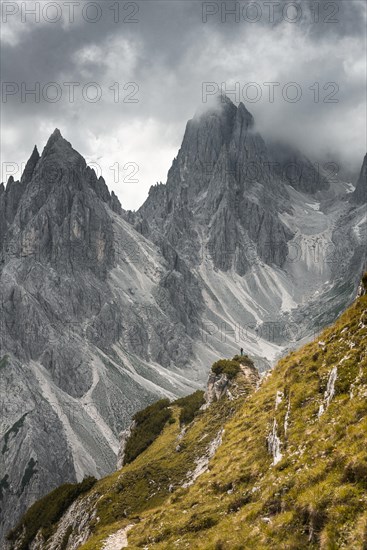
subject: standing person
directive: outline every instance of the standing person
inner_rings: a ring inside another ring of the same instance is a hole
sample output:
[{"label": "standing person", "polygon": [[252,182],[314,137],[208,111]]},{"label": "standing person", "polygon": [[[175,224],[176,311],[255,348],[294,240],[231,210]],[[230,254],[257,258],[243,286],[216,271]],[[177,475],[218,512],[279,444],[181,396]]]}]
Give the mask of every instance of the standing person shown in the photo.
[{"label": "standing person", "polygon": [[240,348],[240,354],[242,357],[243,353],[243,348]]}]

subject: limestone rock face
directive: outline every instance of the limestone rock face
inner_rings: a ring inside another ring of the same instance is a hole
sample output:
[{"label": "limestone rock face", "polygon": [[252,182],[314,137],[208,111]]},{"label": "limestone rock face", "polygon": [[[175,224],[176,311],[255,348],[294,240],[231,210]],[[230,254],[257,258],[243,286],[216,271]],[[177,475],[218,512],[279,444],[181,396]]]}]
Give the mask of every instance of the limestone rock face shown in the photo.
[{"label": "limestone rock face", "polygon": [[116,196],[110,193],[103,179],[98,178],[79,153],[55,129],[40,157],[36,148],[28,161],[20,183],[10,179],[6,187],[0,185],[0,351],[1,369],[0,400],[2,407],[0,426],[1,513],[0,518],[0,540],[33,501],[62,483],[80,480],[89,475],[99,477],[115,469],[119,445],[119,433],[129,425],[133,414],[162,395],[172,397],[190,392],[195,386],[188,371],[187,380],[178,374],[180,366],[187,365],[192,353],[192,342],[184,323],[190,324],[190,302],[196,295],[181,285],[178,274],[172,273],[157,247],[139,234],[123,219],[121,206]]},{"label": "limestone rock face", "polygon": [[272,172],[288,185],[290,185],[297,190],[309,194],[314,194],[319,191],[328,190],[330,187],[330,183],[319,164],[314,164],[298,150],[294,149],[287,144],[273,142],[268,145],[270,164]]},{"label": "limestone rock face", "polygon": [[27,164],[22,180],[26,187],[14,221],[14,228],[9,228],[7,239],[14,239],[16,231],[20,228],[20,234],[16,240],[20,255],[34,256],[42,262],[49,262],[58,272],[67,271],[72,267],[82,266],[89,268],[99,276],[104,276],[114,263],[112,223],[105,214],[104,204],[111,203],[111,197],[103,179],[98,181],[94,171],[87,167],[85,161],[61,135],[57,129],[49,139],[40,159],[35,163],[35,151]]},{"label": "limestone rock face", "polygon": [[284,210],[284,201],[287,197],[286,187],[278,176],[273,179],[269,165],[269,155],[264,141],[256,131],[253,117],[242,103],[237,107],[227,98],[222,97],[216,106],[196,115],[187,125],[181,148],[169,172],[166,186],[158,185],[152,188],[147,200],[138,212],[136,227],[140,229],[143,220],[148,219],[148,224],[141,230],[159,243],[164,235],[172,246],[180,250],[182,256],[190,265],[200,263],[204,247],[217,269],[228,270],[233,266],[241,276],[249,269],[244,236],[248,236],[263,261],[282,266],[287,256],[287,241],[291,239],[292,233],[278,217],[277,208]]},{"label": "limestone rock face", "polygon": [[[234,351],[225,344],[242,341],[246,351],[260,359],[263,354],[261,333],[271,343],[266,355],[276,353],[277,346],[289,345],[311,329],[315,314],[321,326],[333,320],[334,312],[343,308],[355,293],[363,266],[363,243],[365,239],[366,223],[361,210],[355,212],[348,202],[344,182],[335,180],[331,186],[327,174],[316,164],[288,145],[265,141],[257,130],[256,121],[242,103],[237,106],[222,95],[215,104],[198,112],[187,124],[182,145],[168,173],[167,183],[152,186],[147,199],[138,212],[123,213],[124,218],[141,234],[156,244],[169,264],[171,271],[160,294],[169,296],[179,310],[185,309],[186,326],[205,343],[224,349],[219,355],[228,356]],[[208,352],[203,365],[217,358]],[[325,293],[325,308],[320,308],[320,294]]]},{"label": "limestone rock face", "polygon": [[221,399],[222,398],[227,395],[227,391],[229,386],[229,381],[226,374],[217,375],[214,373],[210,373],[208,381],[207,389],[205,394],[205,398],[206,404],[210,404]]}]

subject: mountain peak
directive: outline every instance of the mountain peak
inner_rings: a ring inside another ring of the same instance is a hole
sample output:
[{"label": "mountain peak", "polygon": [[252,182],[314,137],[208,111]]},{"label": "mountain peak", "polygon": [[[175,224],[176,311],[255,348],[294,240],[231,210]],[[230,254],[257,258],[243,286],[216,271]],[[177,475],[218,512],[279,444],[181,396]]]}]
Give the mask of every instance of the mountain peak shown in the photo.
[{"label": "mountain peak", "polygon": [[199,120],[203,117],[204,119],[211,116],[215,113],[218,117],[224,114],[233,114],[237,109],[236,105],[232,102],[230,98],[224,94],[219,93],[208,97],[206,99],[196,111],[193,119]]},{"label": "mountain peak", "polygon": [[52,144],[53,144],[59,140],[62,139],[64,139],[59,129],[57,128],[55,128],[55,129],[48,139],[47,145]]},{"label": "mountain peak", "polygon": [[217,96],[218,102],[220,102],[224,104],[230,105],[234,105],[234,103],[232,101],[226,94],[222,93]]},{"label": "mountain peak", "polygon": [[52,156],[52,162],[57,162],[66,166],[85,166],[85,161],[82,155],[73,148],[71,143],[63,137],[59,129],[56,128],[49,138],[42,152],[41,161]]},{"label": "mountain peak", "polygon": [[64,147],[65,145],[70,148],[71,148],[71,144],[63,137],[59,129],[57,128],[56,128],[49,138],[44,149],[43,153],[48,152],[53,148],[55,144],[62,144]]},{"label": "mountain peak", "polygon": [[222,123],[228,126],[228,130],[232,129],[236,121],[247,128],[252,128],[254,125],[254,117],[247,109],[243,102],[240,102],[237,107],[229,97],[224,94],[218,94],[208,99],[207,103],[202,108],[196,112],[194,119],[199,120],[209,120],[213,115],[222,120]]},{"label": "mountain peak", "polygon": [[57,128],[55,128],[55,129],[51,135],[51,137],[53,137],[57,139],[61,138],[63,137],[59,129]]},{"label": "mountain peak", "polygon": [[252,117],[251,113],[250,113],[242,101],[237,106],[225,93],[219,93],[215,95],[208,99],[207,104],[210,107],[215,107],[228,106],[233,109],[236,108],[240,113],[245,114]]}]

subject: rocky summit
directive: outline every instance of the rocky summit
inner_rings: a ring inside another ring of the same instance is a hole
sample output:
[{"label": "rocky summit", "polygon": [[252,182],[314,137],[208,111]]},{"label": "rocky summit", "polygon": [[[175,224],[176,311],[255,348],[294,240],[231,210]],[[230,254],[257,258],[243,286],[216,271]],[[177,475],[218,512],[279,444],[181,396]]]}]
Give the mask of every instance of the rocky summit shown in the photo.
[{"label": "rocky summit", "polygon": [[[122,457],[119,433],[129,429],[132,416],[158,399],[171,401],[204,388],[210,365],[220,357],[231,357],[243,349],[261,373],[275,363],[277,358],[337,318],[356,293],[365,261],[366,217],[366,159],[355,187],[321,170],[299,152],[283,144],[270,143],[258,133],[255,120],[243,104],[236,105],[223,95],[215,103],[200,111],[188,123],[180,150],[169,171],[166,184],[153,185],[145,202],[137,212],[124,211],[117,197],[57,129],[50,137],[41,155],[35,147],[19,182],[12,178],[0,187],[0,394],[1,405],[0,438],[0,529],[3,537],[33,502],[61,484],[80,482],[87,477],[100,478],[112,472]],[[230,391],[227,377],[214,380],[211,394]],[[274,428],[270,447],[276,448],[278,429]],[[90,490],[88,481],[77,490]],[[159,414],[161,419],[167,415],[165,406]]]}]

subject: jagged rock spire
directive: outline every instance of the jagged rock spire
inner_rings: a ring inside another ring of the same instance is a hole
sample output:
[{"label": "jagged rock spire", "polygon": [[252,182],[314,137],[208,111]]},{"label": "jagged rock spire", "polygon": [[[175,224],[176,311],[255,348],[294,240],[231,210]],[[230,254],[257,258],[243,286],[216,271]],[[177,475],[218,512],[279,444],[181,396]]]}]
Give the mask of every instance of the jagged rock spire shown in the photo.
[{"label": "jagged rock spire", "polygon": [[363,204],[367,202],[367,153],[364,158],[364,159],[359,177],[356,186],[355,190],[350,198],[350,202],[354,204]]},{"label": "jagged rock spire", "polygon": [[34,170],[40,158],[39,152],[38,151],[37,146],[35,146],[22,175],[21,182],[25,184],[27,184],[32,178]]}]

